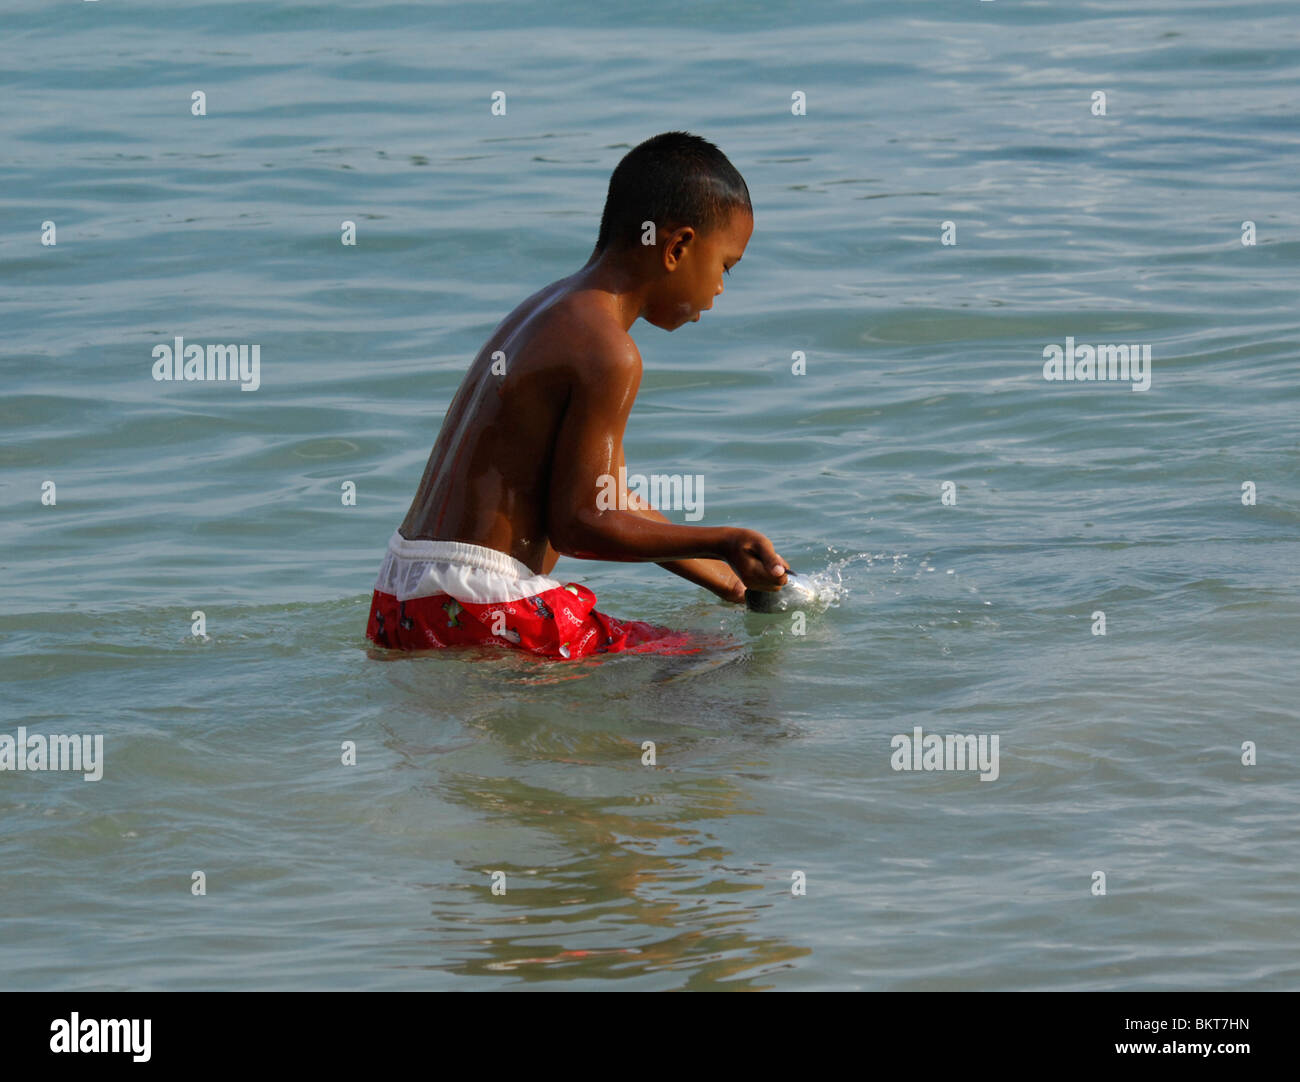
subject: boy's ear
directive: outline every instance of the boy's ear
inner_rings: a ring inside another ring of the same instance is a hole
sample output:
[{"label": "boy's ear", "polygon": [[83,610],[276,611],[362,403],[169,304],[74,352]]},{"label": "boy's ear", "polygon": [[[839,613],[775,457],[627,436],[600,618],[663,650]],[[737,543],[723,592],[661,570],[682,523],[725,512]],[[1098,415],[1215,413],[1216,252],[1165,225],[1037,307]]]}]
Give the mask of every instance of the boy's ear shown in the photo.
[{"label": "boy's ear", "polygon": [[684,226],[672,231],[668,238],[665,248],[665,262],[671,267],[680,261],[686,249],[697,235],[692,227]]}]

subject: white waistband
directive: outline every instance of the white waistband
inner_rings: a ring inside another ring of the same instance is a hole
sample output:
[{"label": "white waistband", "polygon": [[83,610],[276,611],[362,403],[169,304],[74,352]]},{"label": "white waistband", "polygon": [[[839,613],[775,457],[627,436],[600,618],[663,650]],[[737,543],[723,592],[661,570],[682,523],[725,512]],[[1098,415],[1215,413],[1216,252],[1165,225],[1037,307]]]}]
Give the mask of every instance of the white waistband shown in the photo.
[{"label": "white waistband", "polygon": [[389,543],[389,551],[400,558],[412,560],[425,560],[457,564],[518,578],[533,578],[538,574],[525,564],[502,552],[487,547],[452,541],[436,541],[424,539],[410,540],[402,536],[399,531],[394,531]]},{"label": "white waistband", "polygon": [[559,582],[535,572],[525,564],[506,554],[493,549],[461,542],[407,539],[395,530],[375,585],[376,590],[394,595],[401,601],[444,593],[466,603],[486,604],[522,600],[562,586]]}]

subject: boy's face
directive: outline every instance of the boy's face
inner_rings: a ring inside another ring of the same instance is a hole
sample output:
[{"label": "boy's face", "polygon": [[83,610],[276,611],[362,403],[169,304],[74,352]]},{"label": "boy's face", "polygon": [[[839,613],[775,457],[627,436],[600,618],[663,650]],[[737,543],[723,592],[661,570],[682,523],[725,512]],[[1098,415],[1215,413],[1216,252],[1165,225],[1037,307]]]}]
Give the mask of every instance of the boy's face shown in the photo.
[{"label": "boy's face", "polygon": [[656,326],[671,331],[690,321],[698,321],[702,311],[711,308],[715,297],[724,291],[723,273],[741,259],[754,226],[752,214],[745,209],[735,209],[725,226],[704,235],[689,227],[675,230],[663,251],[664,267],[668,272],[662,299],[645,318]]}]

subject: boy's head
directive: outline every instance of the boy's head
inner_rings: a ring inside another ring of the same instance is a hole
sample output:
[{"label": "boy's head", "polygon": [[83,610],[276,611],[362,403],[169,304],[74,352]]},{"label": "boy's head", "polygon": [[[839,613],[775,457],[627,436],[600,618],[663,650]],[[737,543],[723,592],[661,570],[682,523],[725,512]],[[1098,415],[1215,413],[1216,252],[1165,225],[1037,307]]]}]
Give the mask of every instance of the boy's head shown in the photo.
[{"label": "boy's head", "polygon": [[[714,144],[685,132],[666,132],[645,141],[623,157],[612,174],[593,260],[607,252],[645,259],[656,280],[644,316],[650,322],[669,330],[698,317],[699,311],[712,306],[712,298],[722,292],[721,275],[740,259],[753,228],[752,207],[747,186],[737,170]],[[645,222],[654,222],[654,244],[647,246]]]}]

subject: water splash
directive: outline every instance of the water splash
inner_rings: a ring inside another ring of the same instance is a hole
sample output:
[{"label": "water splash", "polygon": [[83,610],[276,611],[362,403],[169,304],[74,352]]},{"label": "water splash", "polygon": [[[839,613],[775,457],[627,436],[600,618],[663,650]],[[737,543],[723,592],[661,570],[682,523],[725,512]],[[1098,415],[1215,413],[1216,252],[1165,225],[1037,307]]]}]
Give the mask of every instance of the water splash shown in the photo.
[{"label": "water splash", "polygon": [[804,607],[810,612],[823,612],[830,608],[837,607],[846,599],[851,591],[849,583],[845,581],[847,569],[854,563],[865,559],[870,567],[870,554],[857,553],[832,562],[820,570],[814,570],[805,566],[797,570],[800,582],[813,592],[813,599]]},{"label": "water splash", "polygon": [[[814,591],[815,599],[808,607],[809,611],[820,612],[837,606],[857,589],[858,573],[871,570],[879,566],[887,567],[890,575],[900,575],[910,554],[885,552],[876,553],[860,552],[842,554],[828,547],[827,552],[830,562],[821,570],[812,570],[805,566],[799,570],[800,579]],[[917,574],[929,569],[924,559]],[[869,597],[873,591],[867,586],[866,591]]]}]

